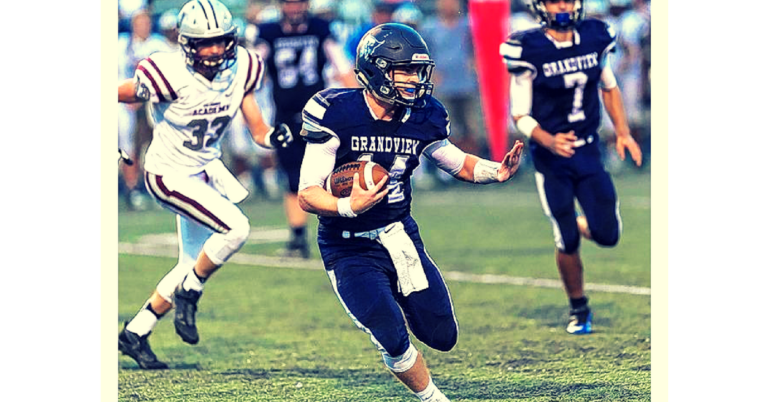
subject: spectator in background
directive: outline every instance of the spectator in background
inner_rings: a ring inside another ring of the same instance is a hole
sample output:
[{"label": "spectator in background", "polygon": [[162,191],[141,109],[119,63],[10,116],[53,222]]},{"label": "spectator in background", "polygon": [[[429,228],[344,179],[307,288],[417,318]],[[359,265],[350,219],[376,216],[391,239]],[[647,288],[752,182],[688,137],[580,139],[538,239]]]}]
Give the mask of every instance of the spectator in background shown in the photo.
[{"label": "spectator in background", "polygon": [[539,27],[541,26],[534,18],[523,0],[513,0],[511,5],[510,26],[510,33],[516,32]]},{"label": "spectator in background", "polygon": [[648,147],[644,150],[649,153],[650,151],[650,118],[651,96],[651,85],[650,81],[651,67],[651,36],[650,19],[647,28],[641,38],[642,59],[641,68],[641,77],[643,81],[642,88],[642,104],[644,112],[644,116],[648,116],[643,120],[647,135],[641,142],[641,146]]},{"label": "spectator in background", "polygon": [[347,40],[344,47],[345,53],[349,61],[354,61],[356,57],[358,44],[364,35],[373,27],[385,23],[392,22],[392,16],[400,2],[391,1],[375,0],[373,10],[371,16],[371,20],[363,23],[354,31],[350,35]]},{"label": "spectator in background", "polygon": [[[123,191],[128,207],[134,209],[143,209],[147,204],[146,194],[143,189],[140,167],[142,165],[140,156],[151,139],[151,129],[146,114],[146,108],[142,102],[133,104],[118,104],[118,138],[119,146],[136,162],[132,165],[121,164]],[[152,19],[146,10],[141,9],[134,12],[131,18],[131,32],[118,35],[118,71],[119,81],[131,78],[139,62],[156,52],[162,52],[171,51],[162,35],[152,33]]]},{"label": "spectator in background", "polygon": [[[324,20],[329,23],[329,28],[332,34],[336,39],[339,44],[345,43],[348,33],[348,29],[344,22],[338,19],[337,4],[334,0],[310,0],[310,14],[316,17]],[[343,78],[334,67],[333,63],[327,63],[323,69],[323,74],[328,87],[339,87],[344,86]]]},{"label": "spectator in background", "polygon": [[643,101],[643,89],[645,81],[643,70],[643,38],[650,29],[650,2],[646,0],[631,0],[631,7],[622,14],[618,22],[618,35],[621,46],[625,52],[617,68],[617,78],[625,95],[625,105],[631,130],[640,144],[648,143],[646,128],[649,119],[645,117]]},{"label": "spectator in background", "polygon": [[400,23],[408,26],[418,31],[420,27],[423,17],[421,10],[413,3],[408,2],[401,5],[395,10],[392,16],[392,22]]},{"label": "spectator in background", "polygon": [[609,13],[609,8],[607,0],[584,0],[583,3],[584,10],[588,18],[593,18],[608,22],[613,25],[614,22]]},{"label": "spectator in background", "polygon": [[160,17],[158,21],[160,32],[164,37],[169,48],[173,50],[179,50],[178,39],[179,34],[177,26],[179,10],[177,9],[171,9],[164,12]]},{"label": "spectator in background", "polygon": [[421,27],[420,32],[435,60],[435,71],[432,79],[435,84],[435,96],[439,97],[450,114],[452,129],[451,139],[460,148],[470,153],[483,156],[488,156],[485,142],[481,135],[480,108],[478,101],[478,84],[475,68],[474,51],[467,13],[463,12],[459,0],[437,0],[437,9],[436,16],[426,19]]},{"label": "spectator in background", "polygon": [[149,7],[146,0],[118,0],[118,33],[131,33],[131,19],[135,12],[142,10],[147,10]]},{"label": "spectator in background", "polygon": [[330,22],[334,21],[336,18],[336,13],[335,2],[332,0],[310,0],[310,13],[315,16]]}]

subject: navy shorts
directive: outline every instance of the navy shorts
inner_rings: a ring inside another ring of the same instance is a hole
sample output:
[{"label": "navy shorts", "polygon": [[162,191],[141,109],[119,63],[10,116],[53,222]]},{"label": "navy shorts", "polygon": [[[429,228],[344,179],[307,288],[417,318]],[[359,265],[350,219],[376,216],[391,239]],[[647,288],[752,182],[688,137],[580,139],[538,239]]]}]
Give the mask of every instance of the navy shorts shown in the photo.
[{"label": "navy shorts", "polygon": [[385,351],[394,357],[402,355],[410,344],[408,327],[416,338],[433,349],[447,351],[454,347],[458,338],[458,326],[449,292],[440,271],[425,249],[415,221],[410,216],[402,221],[419,254],[429,285],[427,289],[411,293],[407,298],[398,292],[396,272],[387,250],[377,241],[364,238],[343,238],[341,232],[320,227],[318,233],[319,249],[334,290],[350,318],[362,330],[370,335],[372,341],[381,352]]},{"label": "navy shorts", "polygon": [[597,142],[576,149],[575,155],[570,158],[557,157],[541,147],[532,155],[536,172],[536,182],[544,212],[551,219],[557,249],[567,254],[571,254],[578,250],[580,243],[580,235],[576,222],[575,200],[577,200],[587,220],[592,238],[599,245],[609,247],[614,246],[618,243],[621,232],[621,221],[617,194],[610,176],[603,167]]},{"label": "navy shorts", "polygon": [[295,194],[298,193],[300,174],[300,170],[306,147],[306,142],[301,138],[300,131],[302,126],[301,117],[301,113],[287,116],[277,116],[276,120],[277,124],[284,123],[289,127],[293,136],[293,140],[286,148],[276,147],[276,153],[279,165],[281,169],[285,174],[288,182],[288,191]]}]

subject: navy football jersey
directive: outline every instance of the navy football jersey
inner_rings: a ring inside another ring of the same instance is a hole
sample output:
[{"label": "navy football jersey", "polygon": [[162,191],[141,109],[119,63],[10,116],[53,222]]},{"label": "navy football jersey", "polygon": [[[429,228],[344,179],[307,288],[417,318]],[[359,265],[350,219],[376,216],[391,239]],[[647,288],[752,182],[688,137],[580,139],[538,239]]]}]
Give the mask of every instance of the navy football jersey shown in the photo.
[{"label": "navy football jersey", "polygon": [[[616,36],[612,28],[604,22],[596,19],[586,19],[580,23],[574,31],[574,38],[572,46],[560,47],[539,28],[514,33],[501,47],[501,52],[509,72],[516,75],[529,70],[534,77],[531,116],[538,121],[542,128],[552,134],[563,133],[574,130],[576,137],[583,138],[592,135],[597,139],[597,130],[600,124],[600,112],[601,104],[598,86],[607,53],[613,51],[616,44]],[[532,152],[539,145],[531,142]]]},{"label": "navy football jersey", "polygon": [[284,33],[279,21],[258,25],[258,35],[257,42],[262,41],[266,42],[270,49],[270,54],[267,58],[267,72],[273,83],[273,96],[276,109],[280,114],[287,115],[301,112],[304,105],[314,94],[327,87],[323,76],[323,69],[327,61],[323,46],[324,41],[332,36],[328,22],[320,18],[310,17],[306,32],[298,33]]},{"label": "navy football jersey", "polygon": [[365,231],[380,228],[402,219],[410,214],[412,195],[411,176],[419,163],[419,159],[425,147],[434,142],[448,138],[450,133],[448,113],[443,105],[434,98],[429,97],[426,106],[422,108],[401,107],[392,121],[375,120],[364,99],[363,88],[352,89],[330,88],[319,93],[309,100],[303,112],[304,129],[309,133],[303,138],[309,142],[325,142],[335,135],[340,141],[334,168],[349,162],[361,160],[373,161],[388,170],[390,174],[389,191],[388,196],[372,208],[354,219],[319,216],[320,223],[329,228],[352,231]]}]

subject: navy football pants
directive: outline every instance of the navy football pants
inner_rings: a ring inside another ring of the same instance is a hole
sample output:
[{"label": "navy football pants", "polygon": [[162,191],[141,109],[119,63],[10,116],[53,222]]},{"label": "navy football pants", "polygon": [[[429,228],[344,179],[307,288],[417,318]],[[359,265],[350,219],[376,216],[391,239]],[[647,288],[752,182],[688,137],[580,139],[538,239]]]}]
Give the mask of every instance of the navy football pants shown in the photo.
[{"label": "navy football pants", "polygon": [[593,241],[599,245],[607,247],[615,246],[618,242],[622,229],[617,195],[612,181],[609,175],[604,169],[598,153],[590,149],[594,145],[578,149],[572,158],[547,158],[546,162],[533,156],[536,169],[536,182],[543,209],[552,222],[556,245],[559,250],[567,254],[572,254],[578,250],[580,243],[580,235],[576,222],[576,213],[574,199],[578,201],[587,220]]},{"label": "navy football pants", "polygon": [[340,234],[321,228],[318,233],[319,248],[330,279],[340,301],[350,317],[359,328],[370,335],[372,341],[381,352],[385,351],[394,357],[402,355],[410,345],[408,327],[417,339],[435,350],[448,351],[454,347],[458,338],[458,326],[448,290],[438,268],[426,252],[415,221],[409,217],[403,220],[406,231],[414,242],[429,283],[428,288],[405,297],[397,291],[397,275],[389,255],[382,245],[375,241],[364,238],[342,239]]}]

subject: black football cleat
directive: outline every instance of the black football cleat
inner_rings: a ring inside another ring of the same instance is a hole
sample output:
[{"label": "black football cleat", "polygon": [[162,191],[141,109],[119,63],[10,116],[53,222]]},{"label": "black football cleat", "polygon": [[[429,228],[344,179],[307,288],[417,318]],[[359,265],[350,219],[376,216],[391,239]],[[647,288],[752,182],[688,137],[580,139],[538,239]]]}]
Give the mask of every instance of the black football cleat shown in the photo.
[{"label": "black football cleat", "polygon": [[118,339],[118,348],[120,352],[134,359],[142,369],[153,370],[168,369],[167,363],[160,362],[152,351],[149,344],[148,339],[149,334],[140,336],[124,328],[120,333]]},{"label": "black football cleat", "polygon": [[184,290],[180,283],[174,293],[174,297],[176,306],[175,308],[174,323],[176,332],[184,342],[195,345],[199,342],[199,335],[196,326],[195,314],[196,314],[198,301],[202,293],[194,290]]},{"label": "black football cleat", "polygon": [[286,246],[285,257],[308,259],[310,258],[310,252],[308,243],[305,238],[296,238],[289,242]]}]

